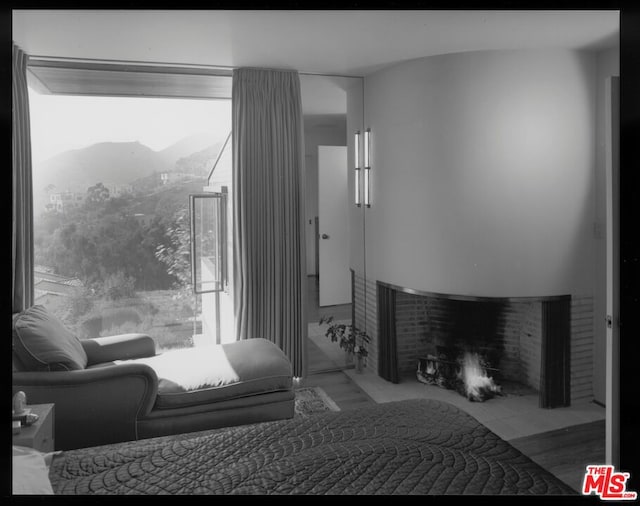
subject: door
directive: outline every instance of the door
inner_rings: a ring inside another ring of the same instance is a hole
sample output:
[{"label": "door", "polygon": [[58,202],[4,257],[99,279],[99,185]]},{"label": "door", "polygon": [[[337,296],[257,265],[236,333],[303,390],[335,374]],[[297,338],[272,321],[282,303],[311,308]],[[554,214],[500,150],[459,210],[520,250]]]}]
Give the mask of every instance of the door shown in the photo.
[{"label": "door", "polygon": [[347,161],[347,146],[318,146],[318,170],[319,246],[319,306],[325,306],[351,303],[351,279],[349,267],[349,250],[350,246],[349,227],[349,207]]},{"label": "door", "polygon": [[319,217],[315,215],[314,220],[314,228],[315,240],[314,244],[315,248],[315,275],[317,279],[319,271]]},{"label": "door", "polygon": [[620,446],[619,439],[619,373],[619,252],[619,128],[619,77],[612,77],[606,80],[606,116],[605,120],[606,136],[605,144],[606,154],[606,301],[607,320],[606,341],[606,444],[605,455],[606,463],[618,467]]},{"label": "door", "polygon": [[204,309],[201,314],[202,332],[196,337],[194,331],[194,344],[222,344],[223,331],[227,341],[230,337],[233,311],[229,306],[230,302],[228,276],[227,211],[228,201],[226,192],[210,192],[189,195],[191,281],[194,295],[201,295],[201,302]]}]

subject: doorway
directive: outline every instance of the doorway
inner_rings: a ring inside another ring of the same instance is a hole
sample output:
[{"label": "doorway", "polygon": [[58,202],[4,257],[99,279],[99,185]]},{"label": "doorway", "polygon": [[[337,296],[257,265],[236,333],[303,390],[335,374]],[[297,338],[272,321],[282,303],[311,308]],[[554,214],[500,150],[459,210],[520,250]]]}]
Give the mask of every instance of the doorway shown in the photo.
[{"label": "doorway", "polygon": [[[342,146],[345,150],[345,162],[354,158],[353,132],[363,129],[363,81],[362,77],[306,75],[300,76],[304,124],[305,196],[305,232],[307,283],[307,317],[308,331],[306,344],[307,374],[345,369],[345,355],[336,342],[332,343],[324,334],[327,326],[319,327],[319,319],[324,315],[329,315],[340,321],[352,322],[351,287],[351,268],[362,268],[363,244],[358,239],[363,235],[350,233],[345,242],[348,246],[347,263],[342,278],[347,280],[349,293],[343,300],[324,301],[320,306],[320,272],[323,268],[320,256],[320,236],[324,233],[332,237],[323,241],[330,243],[334,233],[323,229],[319,207],[318,153],[318,146]],[[353,230],[364,227],[363,214],[355,212],[353,206],[346,203],[346,208],[341,219]],[[346,166],[347,178],[338,188],[347,187],[344,197],[347,201],[354,191],[354,180]]]},{"label": "doorway", "polygon": [[349,200],[347,190],[348,185],[347,162],[347,147],[320,145],[318,149],[318,202],[319,224],[319,270],[318,274],[319,284],[319,303],[321,307],[347,304],[351,302],[350,257],[349,245],[350,240],[349,229],[349,222],[346,218],[349,214]]},{"label": "doorway", "polygon": [[[346,114],[333,115],[305,115],[306,214],[307,240],[307,312],[308,330],[307,353],[307,369],[309,374],[344,369],[346,365],[344,354],[337,343],[333,343],[324,336],[326,325],[319,326],[319,321],[322,316],[333,316],[335,320],[351,322],[351,304],[348,239],[344,237],[345,232],[331,228],[327,229],[327,219],[338,221],[342,229],[348,221],[344,216],[348,212],[347,193],[334,190],[346,186]],[[329,203],[320,196],[320,166],[336,168],[331,159],[344,158],[338,168],[344,181],[332,182],[325,177],[325,185],[329,188],[323,193],[335,198],[345,200],[344,206]],[[343,272],[328,271],[337,268],[335,261],[335,252],[327,251],[327,247],[340,244],[346,245],[343,257],[340,263]],[[327,299],[327,274],[341,282],[347,281],[348,293],[344,295],[344,285],[335,295],[330,287]],[[319,208],[325,207],[338,211],[329,219]],[[324,282],[324,299],[321,304],[321,286]],[[321,239],[323,233],[329,237]],[[342,212],[336,209],[343,206]]]},{"label": "doorway", "polygon": [[619,324],[620,306],[619,294],[620,282],[619,249],[620,244],[619,186],[619,76],[614,76],[607,79],[605,88],[606,160],[606,239],[607,243],[606,264],[606,319],[607,323],[606,342],[606,463],[618,468],[620,460],[620,444],[619,437],[620,425],[619,402],[620,388],[619,368],[620,334]]}]

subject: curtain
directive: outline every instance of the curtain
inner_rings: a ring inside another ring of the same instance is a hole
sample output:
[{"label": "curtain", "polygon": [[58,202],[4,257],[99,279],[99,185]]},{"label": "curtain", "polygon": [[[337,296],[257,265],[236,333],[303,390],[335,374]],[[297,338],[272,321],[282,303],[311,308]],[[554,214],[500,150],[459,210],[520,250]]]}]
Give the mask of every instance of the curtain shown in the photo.
[{"label": "curtain", "polygon": [[548,300],[542,301],[541,314],[542,342],[539,404],[541,408],[547,408],[566,407],[570,405],[570,389],[571,383],[570,352],[571,330],[570,326],[571,314],[571,299],[569,295],[556,300]]},{"label": "curtain", "polygon": [[19,312],[33,305],[34,298],[33,277],[33,234],[31,149],[28,93],[26,72],[27,62],[27,55],[13,43],[12,75],[12,237],[12,312]]},{"label": "curtain", "polygon": [[395,317],[396,307],[396,293],[394,289],[377,283],[378,325],[379,352],[378,353],[378,372],[381,377],[393,383],[399,383],[399,378],[397,352],[396,321]]},{"label": "curtain", "polygon": [[234,170],[232,187],[234,222],[234,296],[237,339],[263,337],[277,344],[290,359],[295,377],[304,377],[306,368],[306,342],[308,325],[306,319],[306,272],[304,230],[304,157],[303,128],[299,77],[297,72],[241,68],[233,72],[232,99],[233,155]]}]

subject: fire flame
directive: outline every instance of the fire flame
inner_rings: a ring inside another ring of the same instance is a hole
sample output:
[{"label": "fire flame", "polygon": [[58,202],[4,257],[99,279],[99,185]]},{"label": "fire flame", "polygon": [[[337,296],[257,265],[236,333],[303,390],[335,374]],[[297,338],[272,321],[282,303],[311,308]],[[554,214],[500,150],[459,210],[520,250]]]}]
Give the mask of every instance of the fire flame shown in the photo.
[{"label": "fire flame", "polygon": [[488,376],[484,368],[481,366],[480,359],[477,353],[466,352],[462,360],[461,377],[463,381],[468,399],[473,400],[482,400],[489,396],[493,396],[493,394],[500,393],[501,388],[494,382],[492,378]]}]

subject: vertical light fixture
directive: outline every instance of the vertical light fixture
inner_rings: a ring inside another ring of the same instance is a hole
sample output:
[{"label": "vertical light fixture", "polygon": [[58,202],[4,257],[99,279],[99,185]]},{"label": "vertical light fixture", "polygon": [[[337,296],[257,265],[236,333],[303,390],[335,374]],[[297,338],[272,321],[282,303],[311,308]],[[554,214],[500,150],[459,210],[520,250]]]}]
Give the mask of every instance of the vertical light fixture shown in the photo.
[{"label": "vertical light fixture", "polygon": [[371,167],[370,163],[371,147],[371,129],[367,128],[364,133],[364,203],[367,207],[371,207],[370,188],[370,173]]},{"label": "vertical light fixture", "polygon": [[361,207],[360,185],[361,187],[360,180],[361,169],[360,164],[360,137],[361,133],[358,129],[355,133],[354,153],[355,171],[355,193],[354,198],[356,206]]}]

